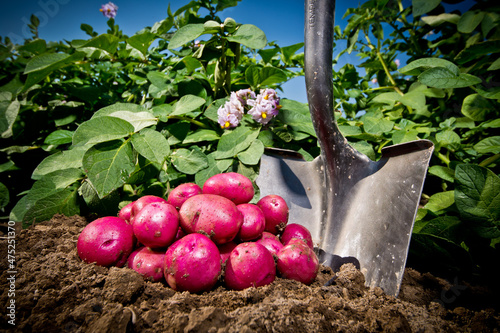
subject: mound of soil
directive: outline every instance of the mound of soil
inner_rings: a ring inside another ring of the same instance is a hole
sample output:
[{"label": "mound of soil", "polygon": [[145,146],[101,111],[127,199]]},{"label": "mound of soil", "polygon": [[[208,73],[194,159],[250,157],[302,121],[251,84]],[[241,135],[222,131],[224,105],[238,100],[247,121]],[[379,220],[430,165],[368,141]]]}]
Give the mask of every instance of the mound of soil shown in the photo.
[{"label": "mound of soil", "polygon": [[[0,277],[2,313],[0,324],[3,331],[44,332],[285,332],[375,332],[461,332],[499,332],[500,318],[494,297],[488,289],[469,285],[462,281],[448,281],[407,268],[399,298],[388,296],[379,288],[365,288],[363,274],[352,265],[346,264],[336,274],[328,267],[322,266],[317,279],[310,287],[294,281],[277,278],[275,282],[268,286],[237,291],[228,290],[221,285],[212,291],[200,294],[173,291],[166,284],[144,281],[139,274],[127,268],[106,268],[81,262],[76,251],[76,243],[79,233],[88,222],[82,217],[56,216],[51,220],[16,233],[16,255],[15,296],[10,295],[9,264],[4,258],[0,264],[2,273]],[[15,327],[10,324],[6,305],[15,299]],[[0,240],[1,253],[7,254],[7,238]],[[331,279],[333,284],[324,286]]]}]

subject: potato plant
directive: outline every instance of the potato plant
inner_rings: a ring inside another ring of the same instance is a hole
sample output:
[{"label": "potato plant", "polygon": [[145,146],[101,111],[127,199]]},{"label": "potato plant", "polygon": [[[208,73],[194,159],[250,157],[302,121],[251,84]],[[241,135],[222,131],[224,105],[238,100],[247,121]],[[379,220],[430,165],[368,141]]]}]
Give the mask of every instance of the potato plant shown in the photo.
[{"label": "potato plant", "polygon": [[[124,35],[113,19],[109,19],[107,32],[99,33],[85,23],[80,27],[90,36],[85,40],[50,42],[37,38],[38,20],[33,15],[30,26],[34,36],[15,46],[8,38],[0,38],[0,207],[12,221],[22,222],[25,227],[58,214],[108,215],[145,195],[164,196],[181,183],[201,184],[218,173],[238,172],[253,180],[258,173],[260,157],[267,147],[287,148],[301,153],[307,161],[313,159],[319,152],[307,105],[279,97],[281,84],[302,74],[303,62],[302,44],[283,46],[267,41],[265,33],[255,26],[218,17],[221,11],[239,2],[201,0],[192,2],[131,36]],[[409,261],[414,267],[454,274],[457,270],[490,275],[495,268],[491,261],[500,259],[499,109],[499,64],[500,11],[493,1],[421,0],[369,0],[337,17],[333,63],[335,111],[338,126],[352,146],[374,160],[380,159],[383,147],[421,138],[431,140],[435,147],[413,233]],[[348,54],[355,55],[362,63],[339,66],[340,60]],[[266,113],[258,105],[265,99],[273,103]]]}]

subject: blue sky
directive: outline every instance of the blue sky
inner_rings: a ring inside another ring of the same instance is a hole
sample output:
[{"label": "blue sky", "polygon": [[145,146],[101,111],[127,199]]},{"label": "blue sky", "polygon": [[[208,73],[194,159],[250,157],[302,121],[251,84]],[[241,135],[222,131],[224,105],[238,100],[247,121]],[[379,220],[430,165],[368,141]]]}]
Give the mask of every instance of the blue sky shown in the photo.
[{"label": "blue sky", "polygon": [[[31,36],[27,27],[31,14],[36,14],[40,18],[39,37],[47,40],[58,41],[65,39],[69,40],[88,37],[80,28],[81,23],[89,24],[99,33],[103,33],[107,30],[106,19],[98,9],[109,0],[19,0],[2,2],[0,14],[0,37],[9,36],[15,43],[23,43],[23,39]],[[232,17],[239,23],[254,24],[264,31],[269,41],[276,41],[281,47],[303,42],[304,1],[300,0],[276,0],[272,1],[254,0],[243,0],[235,7],[229,8],[220,13],[221,18]],[[115,20],[125,34],[132,35],[146,26],[151,26],[167,16],[167,9],[169,2],[173,12],[191,0],[144,0],[140,1],[124,0],[112,1],[119,7],[117,16]],[[283,96],[303,102],[306,102],[305,86],[303,78],[297,78],[285,84]],[[337,1],[336,10],[336,23],[345,26],[341,19],[347,8],[359,5],[359,1]],[[352,61],[358,60],[353,57]]]},{"label": "blue sky", "polygon": [[[23,39],[31,37],[27,27],[31,13],[36,15],[40,18],[39,37],[49,41],[56,41],[78,39],[85,39],[89,37],[79,28],[82,23],[90,24],[96,32],[103,33],[107,31],[106,19],[99,10],[102,5],[110,0],[18,0],[16,1],[2,1],[0,13],[0,37],[8,36],[16,43],[23,43]],[[281,47],[303,42],[304,0],[243,0],[235,7],[229,8],[220,13],[221,18],[232,17],[239,23],[254,24],[265,32],[268,41],[276,41]],[[146,26],[150,26],[166,17],[169,2],[173,12],[177,9],[190,2],[190,0],[143,0],[139,1],[125,0],[112,1],[119,7],[117,16],[115,20],[125,34],[132,35]],[[284,84],[284,92],[281,96],[299,101],[306,102],[304,78],[297,78]],[[335,24],[344,28],[347,22],[341,18],[349,7],[356,7],[367,0],[336,0],[336,7]],[[354,55],[344,55],[339,65],[339,69],[346,62],[359,63],[359,59]],[[410,0],[404,0],[405,7],[410,4]]]}]

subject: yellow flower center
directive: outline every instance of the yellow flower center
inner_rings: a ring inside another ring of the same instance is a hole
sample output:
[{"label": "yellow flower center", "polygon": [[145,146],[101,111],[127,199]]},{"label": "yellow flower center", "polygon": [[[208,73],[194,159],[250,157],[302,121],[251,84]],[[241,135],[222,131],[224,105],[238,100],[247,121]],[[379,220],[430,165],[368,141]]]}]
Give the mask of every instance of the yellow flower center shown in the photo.
[{"label": "yellow flower center", "polygon": [[230,122],[228,121],[226,121],[224,125],[225,128],[228,128],[230,126]]},{"label": "yellow flower center", "polygon": [[261,117],[264,119],[268,118],[267,117],[267,114],[266,113],[262,113]]},{"label": "yellow flower center", "polygon": [[266,100],[268,100],[269,96],[267,95],[266,94],[263,98]]}]

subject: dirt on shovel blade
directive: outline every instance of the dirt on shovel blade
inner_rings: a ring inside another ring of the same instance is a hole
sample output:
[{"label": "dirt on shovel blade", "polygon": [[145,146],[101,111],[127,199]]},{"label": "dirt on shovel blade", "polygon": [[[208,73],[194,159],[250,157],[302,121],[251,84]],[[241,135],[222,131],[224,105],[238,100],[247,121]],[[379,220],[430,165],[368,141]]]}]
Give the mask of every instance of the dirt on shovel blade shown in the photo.
[{"label": "dirt on shovel blade", "polygon": [[[268,286],[237,291],[228,290],[220,283],[213,291],[200,294],[173,291],[164,283],[147,282],[136,272],[127,268],[106,268],[82,262],[76,253],[76,243],[79,233],[88,222],[82,216],[68,217],[58,215],[49,221],[37,224],[29,229],[17,231],[15,237],[16,274],[9,274],[7,227],[1,229],[0,249],[2,254],[1,269],[1,303],[0,331],[6,332],[248,332],[498,332],[500,325],[499,306],[495,295],[489,288],[469,284],[459,279],[448,281],[407,267],[399,297],[386,296],[380,288],[365,288],[363,274],[351,264],[344,265],[335,275],[329,267],[321,266],[317,280],[310,286],[280,278]],[[7,308],[8,304],[15,304],[14,312]],[[324,286],[330,280],[330,286]]]}]

